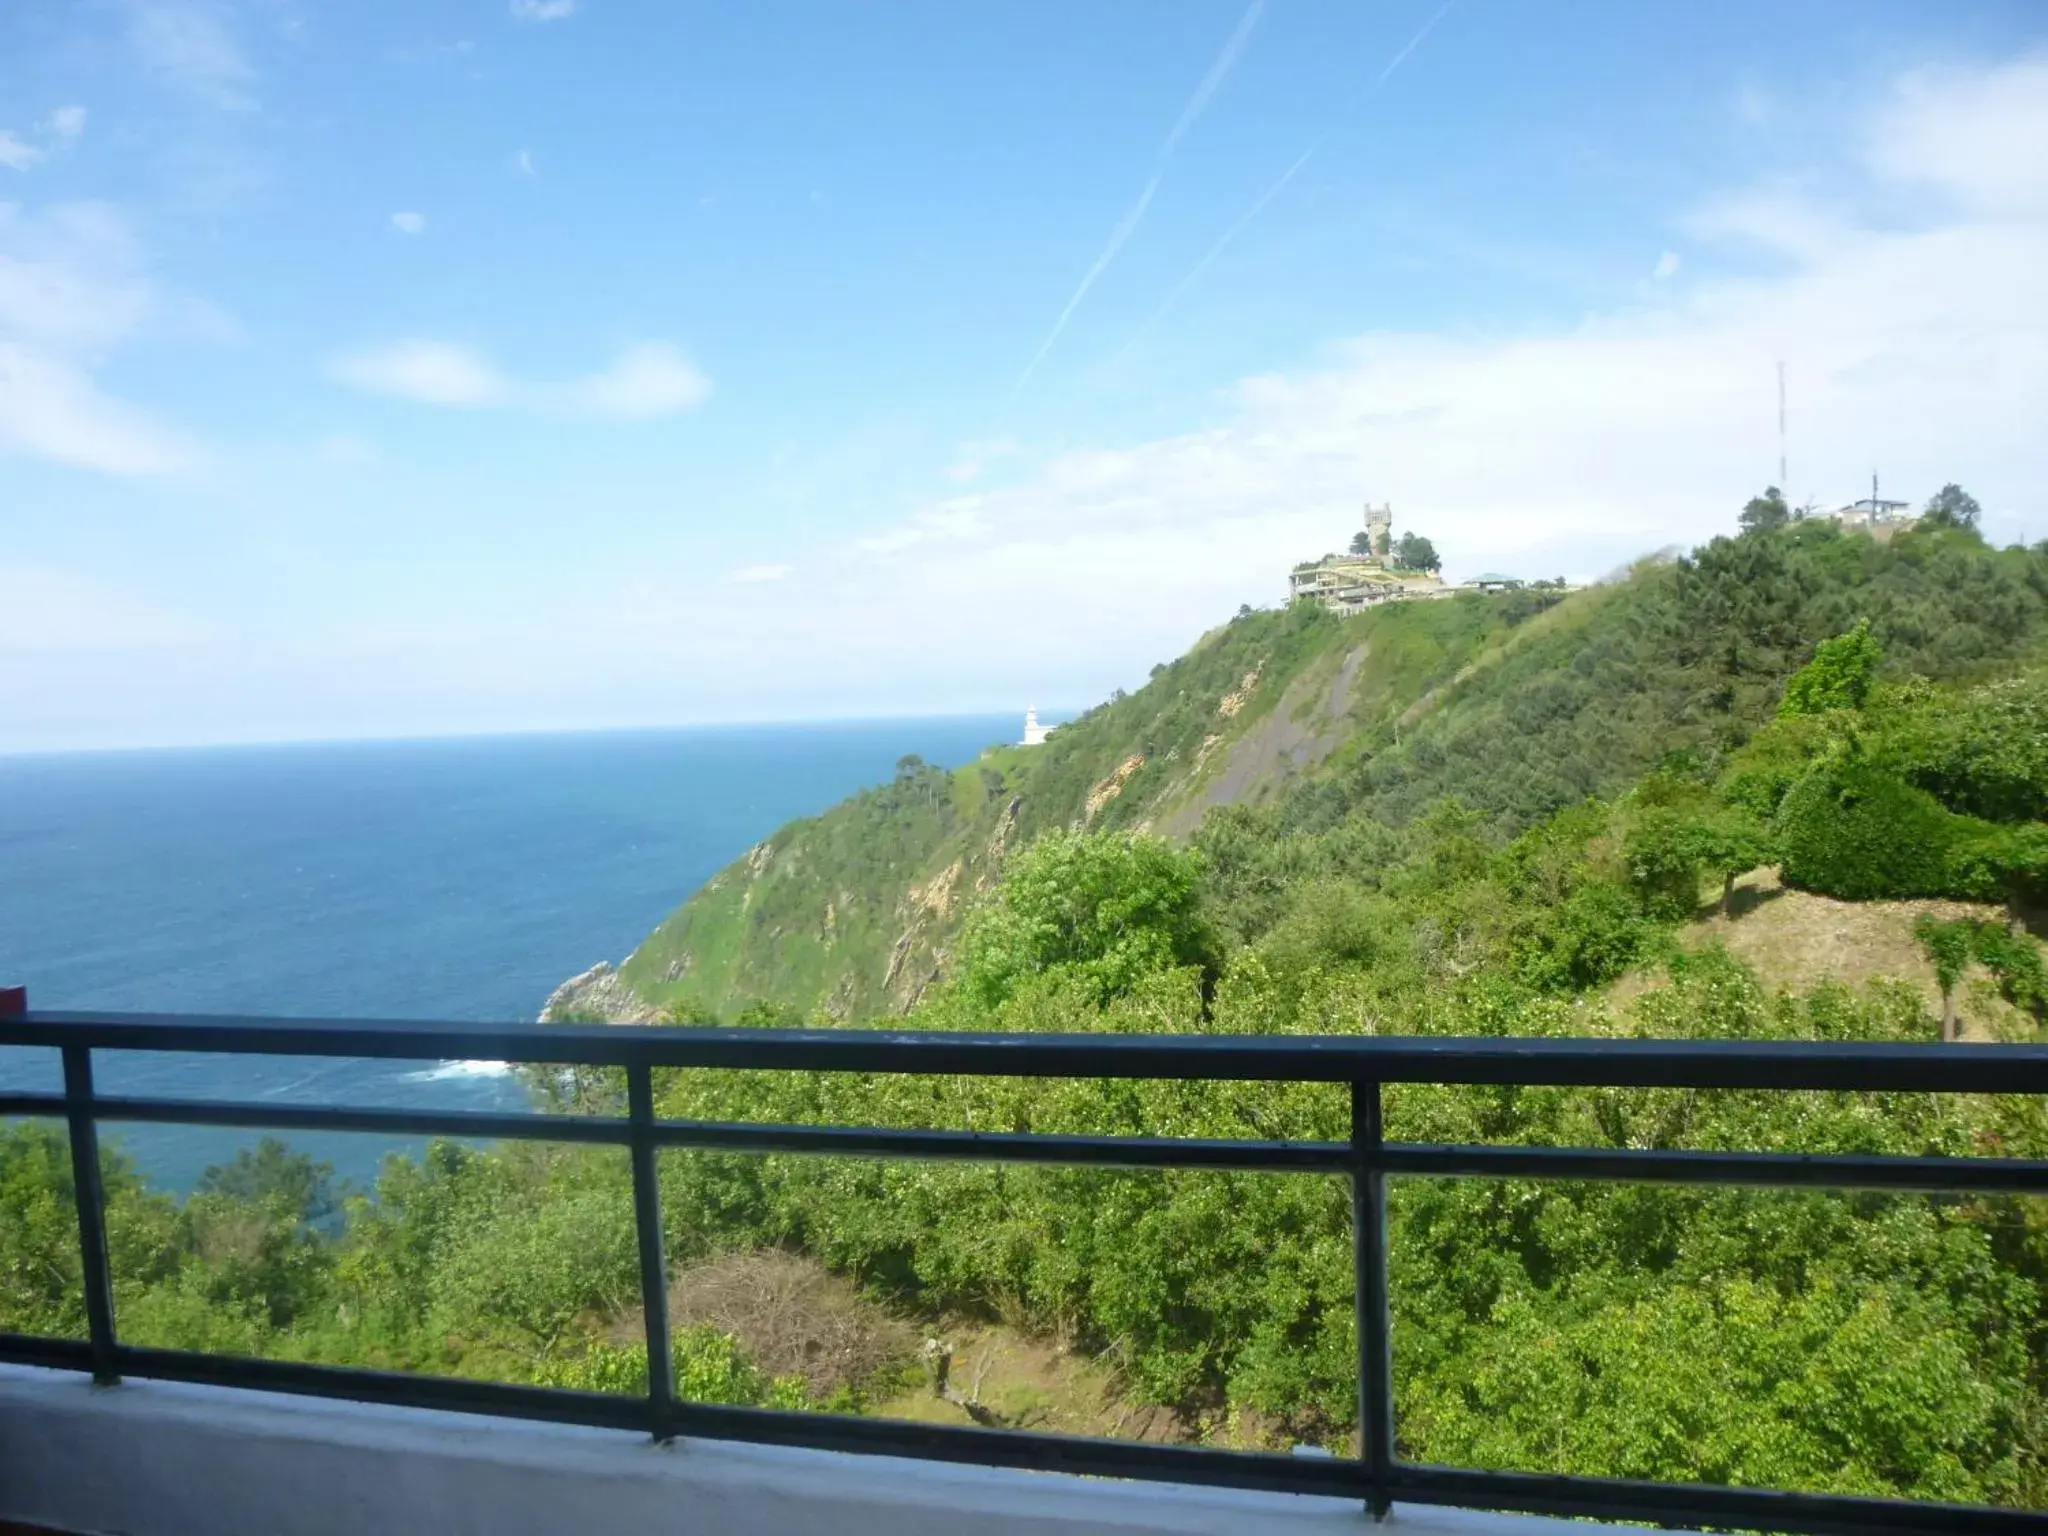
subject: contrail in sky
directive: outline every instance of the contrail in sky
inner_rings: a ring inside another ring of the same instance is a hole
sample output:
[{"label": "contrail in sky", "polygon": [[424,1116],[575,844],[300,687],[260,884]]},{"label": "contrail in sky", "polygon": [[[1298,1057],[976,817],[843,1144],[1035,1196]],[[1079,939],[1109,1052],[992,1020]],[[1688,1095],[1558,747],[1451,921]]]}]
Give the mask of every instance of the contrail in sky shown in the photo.
[{"label": "contrail in sky", "polygon": [[[1125,345],[1124,352],[1137,344],[1200,278],[1231,243],[1313,158],[1336,128],[1335,124],[1310,145],[1224,232]],[[1376,78],[1344,106],[1339,123],[1374,91],[1381,87],[1455,6],[1459,0],[1447,0],[1388,62]]]},{"label": "contrail in sky", "polygon": [[1138,197],[1115,226],[1105,247],[1090,267],[1012,389],[1012,403],[1057,340],[1090,288],[1112,263],[1124,244],[1139,226],[1162,179],[1172,155],[1237,62],[1263,12],[1267,0],[1253,0],[1196,89],[1158,151],[1152,172]]}]

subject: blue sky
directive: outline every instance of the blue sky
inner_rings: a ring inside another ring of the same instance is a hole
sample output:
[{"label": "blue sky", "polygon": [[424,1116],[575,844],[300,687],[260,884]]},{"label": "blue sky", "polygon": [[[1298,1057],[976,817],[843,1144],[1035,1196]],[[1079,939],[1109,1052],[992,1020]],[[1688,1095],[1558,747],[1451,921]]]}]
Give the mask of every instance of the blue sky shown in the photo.
[{"label": "blue sky", "polygon": [[1848,500],[1877,468],[1902,497],[1962,480],[2001,540],[2048,536],[2039,416],[2048,381],[2048,13],[2029,3],[1629,6],[1488,0],[706,6],[581,0],[296,4],[288,0],[114,0],[0,7],[0,749],[664,724],[1083,704],[1133,682],[1243,602],[1275,602],[1289,561],[1344,542],[1369,498],[1436,539],[1451,570],[1599,576],[1638,554],[1712,534],[1776,470],[1775,363],[1791,380],[1793,497]]}]

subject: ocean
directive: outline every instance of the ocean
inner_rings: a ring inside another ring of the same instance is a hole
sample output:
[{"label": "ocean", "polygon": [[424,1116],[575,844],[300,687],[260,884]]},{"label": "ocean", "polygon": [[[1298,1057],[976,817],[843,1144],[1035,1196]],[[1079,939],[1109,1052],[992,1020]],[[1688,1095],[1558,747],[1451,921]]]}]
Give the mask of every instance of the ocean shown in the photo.
[{"label": "ocean", "polygon": [[[714,872],[779,826],[889,777],[906,752],[950,767],[1017,733],[1017,717],[1004,715],[757,727],[0,757],[0,984],[27,985],[31,1007],[497,1021],[532,1020],[557,983],[601,960],[618,961]],[[504,1064],[100,1052],[95,1082],[104,1092],[365,1105],[507,1109],[524,1105],[524,1088]],[[181,1192],[258,1135],[206,1127],[112,1126],[105,1130],[158,1186]],[[333,1164],[338,1177],[366,1187],[385,1155],[417,1146],[381,1136],[292,1134],[289,1142]],[[0,1049],[0,1089],[60,1088],[54,1052]]]}]

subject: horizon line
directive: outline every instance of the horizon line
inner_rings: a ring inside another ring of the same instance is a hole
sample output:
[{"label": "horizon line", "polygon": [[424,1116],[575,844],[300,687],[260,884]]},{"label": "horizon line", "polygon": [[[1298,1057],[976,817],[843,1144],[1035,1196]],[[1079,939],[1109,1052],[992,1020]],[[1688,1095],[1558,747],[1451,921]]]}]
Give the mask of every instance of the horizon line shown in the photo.
[{"label": "horizon line", "polygon": [[[469,730],[325,735],[228,737],[213,739],[38,747],[0,746],[0,763],[40,758],[137,755],[331,746],[371,746],[502,741],[589,736],[653,735],[838,725],[887,724],[1024,717],[1024,708],[1011,709],[735,718],[678,723],[506,727]],[[1089,706],[1039,706],[1041,716],[1074,716]]]}]

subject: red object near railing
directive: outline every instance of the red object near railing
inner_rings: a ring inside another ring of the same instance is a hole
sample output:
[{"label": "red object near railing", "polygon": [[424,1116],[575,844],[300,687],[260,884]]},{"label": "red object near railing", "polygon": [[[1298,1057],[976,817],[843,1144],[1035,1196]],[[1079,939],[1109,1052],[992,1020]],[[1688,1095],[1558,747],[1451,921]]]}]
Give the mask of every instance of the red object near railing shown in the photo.
[{"label": "red object near railing", "polygon": [[0,987],[0,1017],[16,1017],[25,1016],[27,1009],[27,990],[25,986]]}]

